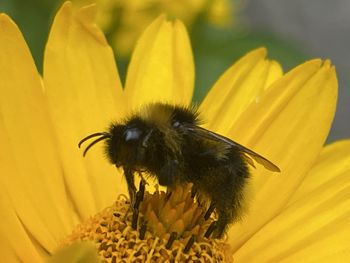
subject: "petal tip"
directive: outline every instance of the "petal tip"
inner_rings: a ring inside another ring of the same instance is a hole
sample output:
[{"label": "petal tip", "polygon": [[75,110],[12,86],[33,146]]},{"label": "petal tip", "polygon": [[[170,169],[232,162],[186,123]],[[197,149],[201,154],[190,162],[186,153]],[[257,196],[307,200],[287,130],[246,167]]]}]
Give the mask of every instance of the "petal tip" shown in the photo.
[{"label": "petal tip", "polygon": [[1,22],[4,21],[10,20],[10,17],[5,13],[0,12],[0,20]]},{"label": "petal tip", "polygon": [[14,25],[15,25],[14,21],[12,20],[10,16],[9,16],[5,13],[0,13],[0,30],[4,30],[6,27],[6,29],[13,26]]},{"label": "petal tip", "polygon": [[166,14],[162,13],[149,24],[148,27],[151,27],[153,25],[157,25],[159,26],[164,23],[168,22],[168,18],[167,18]]},{"label": "petal tip", "polygon": [[4,13],[0,13],[0,37],[1,41],[0,42],[5,42],[9,41],[9,39],[15,40],[17,42],[19,37],[20,39],[22,35],[22,34],[16,23],[14,22],[10,16]]},{"label": "petal tip", "polygon": [[167,18],[166,14],[165,13],[161,13],[155,20],[155,21],[158,20],[166,20]]},{"label": "petal tip", "polygon": [[95,23],[95,19],[97,11],[97,7],[96,4],[91,4],[82,7],[76,12],[76,16],[77,22],[78,20],[81,25],[81,26],[85,28],[90,34],[93,37],[100,43],[105,46],[109,45],[108,44],[106,39],[103,33]]},{"label": "petal tip", "polygon": [[304,64],[311,65],[316,65],[314,66],[318,65],[316,66],[321,67],[323,63],[322,59],[318,58],[313,59],[309,60],[302,64],[300,65],[306,65]]},{"label": "petal tip", "polygon": [[179,19],[175,19],[174,22],[174,27],[182,30],[186,30],[186,27],[183,22]]},{"label": "petal tip", "polygon": [[63,11],[70,10],[72,9],[73,5],[71,1],[65,1],[62,5],[60,9],[59,10],[59,11]]},{"label": "petal tip", "polygon": [[268,52],[266,47],[260,47],[256,49],[249,53],[259,55],[263,57],[266,57]]},{"label": "petal tip", "polygon": [[72,2],[68,1],[67,1],[65,2],[64,2],[58,10],[55,16],[54,21],[58,18],[61,17],[68,17],[70,16],[72,12],[73,6]]},{"label": "petal tip", "polygon": [[90,23],[94,23],[95,21],[96,14],[97,10],[97,5],[94,3],[81,7],[77,12],[77,15],[83,19],[87,22]]},{"label": "petal tip", "polygon": [[251,59],[255,60],[256,58],[257,60],[264,59],[267,55],[267,49],[264,47],[260,47],[258,48],[253,50],[245,54],[241,59],[245,58],[246,59],[250,60]]},{"label": "petal tip", "polygon": [[327,68],[331,68],[332,66],[331,60],[329,59],[327,59],[323,61],[323,67]]}]

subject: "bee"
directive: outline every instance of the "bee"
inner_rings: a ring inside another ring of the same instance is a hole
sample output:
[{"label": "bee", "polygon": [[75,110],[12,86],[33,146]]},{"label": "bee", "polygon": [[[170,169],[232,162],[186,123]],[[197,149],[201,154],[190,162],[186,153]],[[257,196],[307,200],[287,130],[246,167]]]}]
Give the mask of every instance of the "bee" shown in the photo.
[{"label": "bee", "polygon": [[85,156],[89,149],[104,139],[106,154],[110,162],[118,167],[122,167],[126,179],[131,202],[135,201],[136,191],[134,180],[135,173],[146,172],[155,177],[160,185],[173,189],[177,184],[192,183],[195,191],[198,195],[207,197],[210,202],[210,207],[216,211],[218,217],[215,228],[216,237],[221,237],[226,230],[228,225],[239,218],[244,196],[244,189],[250,177],[248,165],[255,167],[253,160],[274,172],[281,172],[277,166],[262,156],[232,140],[200,126],[199,113],[194,107],[179,106],[162,103],[146,104],[137,114],[133,114],[123,122],[111,124],[108,131],[91,134],[80,141],[79,146],[89,138],[99,137],[87,146],[83,154]]}]

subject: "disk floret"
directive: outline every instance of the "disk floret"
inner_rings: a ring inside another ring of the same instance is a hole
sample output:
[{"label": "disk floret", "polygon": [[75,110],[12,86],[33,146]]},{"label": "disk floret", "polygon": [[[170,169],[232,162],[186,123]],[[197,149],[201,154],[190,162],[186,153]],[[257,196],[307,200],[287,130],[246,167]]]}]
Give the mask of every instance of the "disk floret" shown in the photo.
[{"label": "disk floret", "polygon": [[156,191],[152,194],[148,192],[143,193],[139,191],[133,209],[131,209],[129,200],[125,195],[120,195],[115,203],[81,224],[62,242],[61,247],[80,241],[93,241],[102,260],[106,262],[144,262],[148,260],[155,262],[166,260],[182,261],[203,259],[207,262],[233,262],[229,246],[222,240],[210,238],[215,224],[213,216],[206,219],[206,211],[191,197],[191,185],[177,187],[172,192]]}]

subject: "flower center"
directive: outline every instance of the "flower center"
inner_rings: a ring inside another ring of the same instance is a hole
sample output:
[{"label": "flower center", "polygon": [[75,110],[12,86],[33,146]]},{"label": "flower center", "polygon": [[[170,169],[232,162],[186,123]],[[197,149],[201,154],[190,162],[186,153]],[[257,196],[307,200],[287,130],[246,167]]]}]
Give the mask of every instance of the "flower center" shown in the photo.
[{"label": "flower center", "polygon": [[140,190],[134,208],[130,210],[130,203],[126,195],[120,195],[112,206],[106,208],[80,225],[61,243],[61,247],[80,241],[94,241],[100,257],[108,262],[118,262],[122,260],[140,262],[156,262],[168,260],[177,262],[204,259],[204,262],[233,262],[229,245],[223,240],[211,238],[215,224],[214,217],[211,213],[211,209],[204,209],[191,195],[191,185],[179,186],[171,192],[166,192],[157,190],[152,194],[146,192],[140,196]]}]

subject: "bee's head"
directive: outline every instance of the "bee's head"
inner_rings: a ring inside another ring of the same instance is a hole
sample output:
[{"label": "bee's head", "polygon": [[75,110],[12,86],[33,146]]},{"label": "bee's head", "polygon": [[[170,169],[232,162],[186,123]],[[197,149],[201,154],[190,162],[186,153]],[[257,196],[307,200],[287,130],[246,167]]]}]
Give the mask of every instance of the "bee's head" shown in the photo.
[{"label": "bee's head", "polygon": [[117,166],[142,166],[144,165],[146,149],[147,149],[150,139],[152,135],[153,129],[149,127],[142,121],[138,119],[133,119],[124,124],[111,125],[109,131],[110,137],[106,141],[106,151],[107,155],[111,162]]},{"label": "bee's head", "polygon": [[79,147],[87,140],[94,137],[99,137],[87,146],[83,153],[84,157],[89,149],[98,142],[105,140],[106,142],[106,154],[110,161],[118,167],[126,165],[129,166],[142,166],[144,163],[146,150],[148,146],[154,129],[150,128],[142,121],[138,119],[133,119],[124,124],[112,124],[110,127],[108,132],[95,133],[88,136],[79,142]]}]

